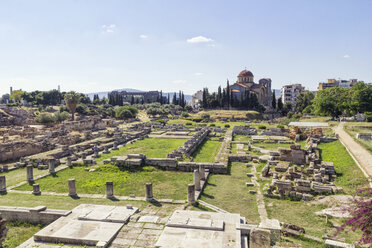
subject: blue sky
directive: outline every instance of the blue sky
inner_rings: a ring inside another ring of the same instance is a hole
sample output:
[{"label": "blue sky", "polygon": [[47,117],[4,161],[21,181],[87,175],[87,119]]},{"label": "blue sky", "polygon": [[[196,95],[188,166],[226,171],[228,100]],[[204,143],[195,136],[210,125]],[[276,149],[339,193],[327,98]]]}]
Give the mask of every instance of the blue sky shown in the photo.
[{"label": "blue sky", "polygon": [[184,91],[190,94],[206,86],[215,91],[219,85],[225,85],[227,78],[234,83],[237,75],[245,67],[253,72],[256,81],[264,77],[272,78],[273,88],[280,88],[283,84],[300,83],[315,91],[318,82],[333,78],[357,78],[372,83],[372,15],[372,0],[347,0],[271,0],[243,1],[177,0],[127,1],[63,0],[58,1],[24,0],[0,0],[0,95],[8,92],[10,86],[27,90],[50,90],[60,85],[63,91],[75,90],[86,93],[124,88],[134,88],[143,90]]}]

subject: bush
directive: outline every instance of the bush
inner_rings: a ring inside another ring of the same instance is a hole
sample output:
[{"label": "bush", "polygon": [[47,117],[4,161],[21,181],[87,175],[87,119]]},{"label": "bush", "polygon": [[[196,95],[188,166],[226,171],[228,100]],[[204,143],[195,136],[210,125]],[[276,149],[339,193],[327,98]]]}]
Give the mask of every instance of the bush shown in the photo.
[{"label": "bush", "polygon": [[229,124],[225,124],[224,127],[226,128],[230,128],[230,125]]},{"label": "bush", "polygon": [[293,112],[288,112],[287,114],[287,118],[292,118],[293,116]]},{"label": "bush", "polygon": [[190,122],[188,122],[184,125],[191,126],[193,124]]},{"label": "bush", "polygon": [[54,112],[54,110],[52,106],[47,106],[45,109],[46,112]]},{"label": "bush", "polygon": [[69,118],[69,113],[64,111],[65,112],[61,112],[59,111],[54,113],[55,121],[57,122],[61,122]]},{"label": "bush", "polygon": [[266,126],[262,125],[258,126],[259,129],[266,129]]},{"label": "bush", "polygon": [[59,112],[69,112],[68,107],[67,109],[66,105],[60,105],[59,110]]},{"label": "bush", "polygon": [[135,118],[138,112],[138,109],[136,107],[132,106],[124,106],[120,107],[116,110],[115,117],[121,119]]},{"label": "bush", "polygon": [[212,127],[214,127],[217,126],[213,123],[209,125]]},{"label": "bush", "polygon": [[367,123],[368,122],[372,122],[372,112],[366,112],[364,113],[365,115]]},{"label": "bush", "polygon": [[189,114],[186,112],[182,112],[181,115],[181,117],[185,118],[189,117]]},{"label": "bush", "polygon": [[277,124],[277,128],[284,128],[284,125],[279,124],[278,126]]},{"label": "bush", "polygon": [[202,118],[195,118],[191,120],[195,121],[193,122],[197,122],[197,123],[202,121]]},{"label": "bush", "polygon": [[210,118],[210,114],[206,113],[205,113],[203,114],[202,115],[202,119],[209,119]]},{"label": "bush", "polygon": [[132,113],[129,109],[125,108],[123,109],[118,109],[116,112],[116,118],[125,120],[126,119],[133,118],[133,114]]},{"label": "bush", "polygon": [[41,113],[37,116],[36,116],[34,120],[39,123],[45,124],[50,123],[52,123],[56,121],[56,119],[54,115],[49,113],[43,112]]},{"label": "bush", "polygon": [[88,109],[87,105],[83,104],[79,104],[76,108],[75,112],[76,110],[76,114],[77,113],[84,115],[88,114],[89,112],[89,107]]},{"label": "bush", "polygon": [[201,126],[207,126],[207,124],[206,123],[202,123],[202,124],[199,125]]}]

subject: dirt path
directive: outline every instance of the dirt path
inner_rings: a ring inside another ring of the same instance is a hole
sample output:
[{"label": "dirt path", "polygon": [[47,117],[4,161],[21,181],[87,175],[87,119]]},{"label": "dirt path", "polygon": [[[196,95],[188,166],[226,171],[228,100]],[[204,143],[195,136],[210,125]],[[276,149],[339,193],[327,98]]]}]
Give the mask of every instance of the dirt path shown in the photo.
[{"label": "dirt path", "polygon": [[334,129],[335,133],[339,135],[339,139],[341,142],[346,148],[350,154],[357,163],[358,165],[369,180],[371,188],[372,186],[372,157],[371,153],[362,146],[355,141],[354,140],[344,129],[344,122],[342,122],[335,128]]}]

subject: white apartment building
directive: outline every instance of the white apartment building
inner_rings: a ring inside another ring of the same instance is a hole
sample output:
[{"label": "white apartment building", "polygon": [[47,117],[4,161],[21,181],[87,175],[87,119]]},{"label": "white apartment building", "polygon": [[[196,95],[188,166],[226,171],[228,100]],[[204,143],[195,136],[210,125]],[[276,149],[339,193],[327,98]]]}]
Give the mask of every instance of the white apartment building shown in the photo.
[{"label": "white apartment building", "polygon": [[304,87],[300,84],[294,84],[290,85],[286,85],[281,88],[281,94],[282,102],[283,104],[290,103],[292,104],[292,108],[293,108],[297,98],[300,94],[305,92],[305,87]]},{"label": "white apartment building", "polygon": [[203,97],[203,92],[204,91],[200,90],[198,91],[193,95],[192,96],[192,100],[191,104],[194,109],[196,109],[200,108]]}]

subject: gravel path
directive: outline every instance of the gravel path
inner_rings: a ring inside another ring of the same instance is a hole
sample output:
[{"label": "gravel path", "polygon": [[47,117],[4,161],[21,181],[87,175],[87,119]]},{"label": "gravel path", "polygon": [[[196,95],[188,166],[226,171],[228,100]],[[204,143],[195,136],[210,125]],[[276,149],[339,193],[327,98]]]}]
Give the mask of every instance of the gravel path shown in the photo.
[{"label": "gravel path", "polygon": [[371,153],[362,146],[355,141],[354,140],[344,129],[344,122],[342,122],[334,129],[335,133],[339,135],[339,139],[341,142],[346,148],[368,179],[370,183],[371,188],[372,186],[372,157]]}]

